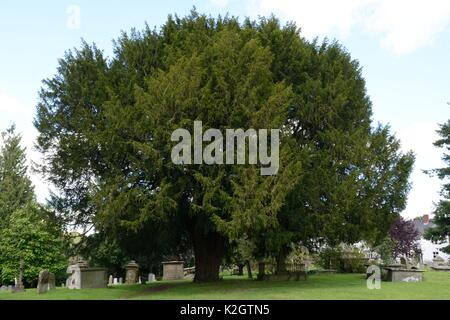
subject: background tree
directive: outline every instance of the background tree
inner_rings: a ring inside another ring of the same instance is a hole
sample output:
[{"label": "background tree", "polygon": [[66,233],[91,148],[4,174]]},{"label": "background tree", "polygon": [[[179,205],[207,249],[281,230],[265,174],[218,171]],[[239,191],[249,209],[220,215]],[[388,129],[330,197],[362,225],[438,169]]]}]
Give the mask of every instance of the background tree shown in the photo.
[{"label": "background tree", "polygon": [[10,215],[17,210],[21,209],[34,200],[34,190],[32,183],[27,174],[26,155],[26,149],[21,147],[21,136],[15,132],[15,126],[13,125],[1,134],[0,165],[0,230],[6,226],[9,220]]},{"label": "background tree", "polygon": [[[438,203],[434,213],[433,222],[436,226],[427,230],[425,234],[425,238],[437,243],[443,243],[450,242],[450,183],[449,181],[450,175],[450,119],[447,123],[440,125],[440,129],[437,131],[441,138],[433,144],[436,146],[444,149],[444,154],[442,158],[447,167],[436,169],[430,172],[436,174],[444,183],[441,190],[442,199]],[[450,245],[440,249],[444,252],[450,254]]]},{"label": "background tree", "polygon": [[46,269],[54,273],[58,276],[63,275],[67,266],[67,261],[64,255],[64,245],[62,232],[56,220],[49,219],[52,213],[41,207],[35,204],[30,204],[25,207],[14,212],[10,217],[8,227],[0,231],[0,263],[1,279],[3,283],[9,283],[14,281],[14,278],[18,277],[20,262],[24,261],[24,280],[29,284],[36,283],[40,271]]},{"label": "background tree", "polygon": [[414,224],[413,221],[408,221],[400,217],[393,223],[390,229],[390,237],[394,244],[392,253],[394,259],[401,255],[405,256],[409,256],[418,250],[418,241],[420,238],[419,233]]}]

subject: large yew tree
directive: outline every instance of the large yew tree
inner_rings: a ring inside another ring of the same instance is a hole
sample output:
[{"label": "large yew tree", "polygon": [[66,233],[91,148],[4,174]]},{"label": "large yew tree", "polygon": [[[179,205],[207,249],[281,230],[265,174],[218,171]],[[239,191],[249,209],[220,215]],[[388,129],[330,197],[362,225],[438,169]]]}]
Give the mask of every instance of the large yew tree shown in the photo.
[{"label": "large yew tree", "polygon": [[[196,263],[195,281],[219,280],[219,268],[230,239],[257,237],[261,257],[277,251],[289,241],[322,236],[330,231],[333,241],[364,238],[367,228],[387,232],[389,224],[383,219],[397,214],[404,204],[413,157],[398,153],[398,144],[385,128],[371,129],[371,107],[359,66],[338,44],[319,44],[302,39],[296,26],[291,24],[281,27],[275,18],[240,23],[234,18],[209,18],[194,11],[186,18],[170,17],[160,31],[147,29],[122,35],[115,43],[115,54],[108,60],[96,46],[86,44],[62,58],[56,75],[44,81],[35,124],[40,133],[37,144],[46,159],[40,170],[60,191],[59,207],[68,219],[80,225],[94,225],[97,231],[119,236],[131,232],[139,236],[151,226],[173,224],[175,228],[151,228],[155,232],[149,238],[165,237],[169,233],[185,233],[192,244]],[[276,176],[261,177],[258,165],[174,165],[171,160],[171,134],[175,129],[184,128],[192,131],[195,120],[203,121],[203,129],[216,128],[224,132],[227,128],[281,129],[280,170]],[[303,232],[307,237],[293,237]],[[357,202],[365,199],[363,207]],[[289,225],[297,226],[289,231]]]}]

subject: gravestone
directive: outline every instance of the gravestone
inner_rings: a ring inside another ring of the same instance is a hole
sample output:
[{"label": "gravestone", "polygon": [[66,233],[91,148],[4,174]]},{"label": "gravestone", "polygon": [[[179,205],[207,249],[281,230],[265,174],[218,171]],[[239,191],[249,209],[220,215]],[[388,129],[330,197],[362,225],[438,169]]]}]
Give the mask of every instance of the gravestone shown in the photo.
[{"label": "gravestone", "polygon": [[19,272],[19,279],[16,279],[16,282],[13,291],[16,292],[25,292],[25,288],[23,282],[24,265],[24,261],[22,260],[20,261]]},{"label": "gravestone", "polygon": [[113,283],[114,285],[118,285],[119,283],[119,282],[118,278],[114,278]]},{"label": "gravestone", "polygon": [[126,275],[125,282],[128,284],[134,284],[136,283],[138,279],[138,275],[139,265],[133,260],[134,261],[130,261],[125,267],[126,271]]},{"label": "gravestone", "polygon": [[156,277],[155,274],[151,273],[149,273],[148,276],[148,282],[151,283],[149,282],[154,282],[156,281]]},{"label": "gravestone", "polygon": [[47,270],[44,270],[39,273],[39,276],[37,290],[39,294],[45,293],[51,290],[55,290],[55,275]]},{"label": "gravestone", "polygon": [[7,290],[7,286],[3,285],[0,287],[0,291],[6,291]]},{"label": "gravestone", "polygon": [[110,275],[108,283],[108,285],[113,285],[113,277],[114,276]]},{"label": "gravestone", "polygon": [[163,280],[177,280],[184,279],[184,262],[182,261],[170,261],[168,262],[163,262]]},{"label": "gravestone", "polygon": [[123,279],[121,276],[119,279],[119,284],[122,285],[123,283]]}]

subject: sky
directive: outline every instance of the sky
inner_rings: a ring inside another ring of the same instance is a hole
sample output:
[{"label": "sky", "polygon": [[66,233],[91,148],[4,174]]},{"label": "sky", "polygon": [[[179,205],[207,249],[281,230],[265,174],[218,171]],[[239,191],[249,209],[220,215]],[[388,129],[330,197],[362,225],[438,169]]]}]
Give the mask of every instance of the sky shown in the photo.
[{"label": "sky", "polygon": [[[194,5],[199,12],[214,16],[228,14],[242,18],[275,15],[284,23],[294,21],[301,30],[301,35],[307,39],[320,38],[337,39],[363,67],[363,75],[367,83],[367,91],[373,103],[374,123],[390,124],[392,130],[401,141],[404,151],[413,150],[417,158],[411,180],[412,186],[407,207],[402,216],[411,218],[432,212],[439,197],[440,181],[423,173],[422,170],[442,167],[442,151],[431,144],[438,139],[436,132],[439,123],[445,123],[450,117],[450,55],[450,0],[309,0],[206,0],[202,1],[98,0],[61,1],[43,0],[39,1],[1,0],[0,5],[0,131],[14,123],[23,137],[30,161],[40,162],[40,155],[32,149],[37,133],[32,124],[42,80],[55,74],[59,59],[69,49],[80,46],[82,38],[89,43],[95,42],[108,56],[112,56],[112,40],[118,37],[121,31],[128,31],[132,28],[143,29],[146,22],[152,27],[160,28],[170,14],[186,15]],[[31,174],[39,201],[44,202],[48,195],[48,186],[39,175]]]}]

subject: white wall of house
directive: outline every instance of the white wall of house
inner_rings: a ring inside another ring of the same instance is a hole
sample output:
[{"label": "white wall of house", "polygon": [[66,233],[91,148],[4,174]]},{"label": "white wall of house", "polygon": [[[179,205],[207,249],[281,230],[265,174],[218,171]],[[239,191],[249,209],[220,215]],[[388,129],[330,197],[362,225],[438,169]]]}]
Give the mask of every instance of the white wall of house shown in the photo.
[{"label": "white wall of house", "polygon": [[448,245],[449,244],[443,244],[441,245],[435,244],[428,240],[426,240],[422,238],[420,241],[420,245],[422,250],[424,263],[425,262],[431,262],[434,258],[433,254],[438,251],[439,256],[447,260],[450,258],[450,255],[444,253],[439,250],[439,249],[444,247]]}]

